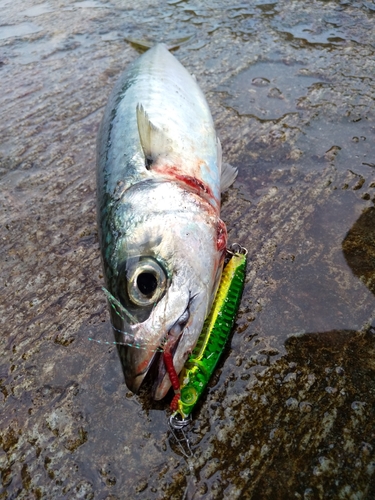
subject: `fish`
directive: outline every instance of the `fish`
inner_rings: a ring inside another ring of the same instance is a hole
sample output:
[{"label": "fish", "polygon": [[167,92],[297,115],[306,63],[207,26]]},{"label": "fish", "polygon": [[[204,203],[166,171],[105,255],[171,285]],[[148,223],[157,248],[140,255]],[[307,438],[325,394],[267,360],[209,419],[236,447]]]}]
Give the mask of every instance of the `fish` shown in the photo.
[{"label": "fish", "polygon": [[122,74],[109,97],[99,129],[97,144],[97,217],[100,249],[111,320],[127,387],[136,394],[151,367],[156,365],[152,393],[155,400],[164,398],[172,385],[161,354],[167,347],[173,357],[173,365],[178,375],[195,346],[214,299],[220,281],[227,245],[227,229],[220,217],[220,193],[232,184],[237,174],[236,168],[222,162],[222,150],[207,102],[196,80],[172,54],[164,44],[156,44],[132,63]]}]

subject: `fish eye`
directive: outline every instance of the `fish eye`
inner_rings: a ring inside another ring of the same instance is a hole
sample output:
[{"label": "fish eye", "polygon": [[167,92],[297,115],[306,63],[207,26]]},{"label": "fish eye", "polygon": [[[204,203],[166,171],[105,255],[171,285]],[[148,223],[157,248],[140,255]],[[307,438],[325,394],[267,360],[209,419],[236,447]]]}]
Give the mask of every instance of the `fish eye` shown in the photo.
[{"label": "fish eye", "polygon": [[137,276],[137,284],[138,288],[143,295],[147,296],[151,294],[156,290],[158,283],[157,278],[152,273],[148,272],[143,272]]},{"label": "fish eye", "polygon": [[167,277],[166,273],[159,263],[153,259],[149,258],[143,258],[132,265],[127,270],[127,290],[129,298],[133,304],[140,306],[148,306],[153,304],[159,300],[166,290],[167,284]]}]

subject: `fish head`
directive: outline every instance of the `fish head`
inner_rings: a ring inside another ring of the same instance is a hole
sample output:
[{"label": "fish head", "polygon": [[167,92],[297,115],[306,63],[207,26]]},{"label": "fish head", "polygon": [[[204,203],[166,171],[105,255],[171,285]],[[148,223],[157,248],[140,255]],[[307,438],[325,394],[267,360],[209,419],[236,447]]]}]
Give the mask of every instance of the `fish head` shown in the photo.
[{"label": "fish head", "polygon": [[[172,354],[175,370],[179,373],[197,341],[205,319],[210,309],[220,280],[225,251],[223,240],[223,226],[216,212],[196,195],[185,191],[173,183],[161,183],[149,186],[147,190],[137,189],[135,193],[127,193],[127,200],[123,207],[121,217],[117,217],[127,229],[116,232],[115,259],[116,269],[107,283],[111,299],[111,318],[123,366],[126,384],[131,391],[137,392],[152,364],[158,358],[159,367],[153,390],[155,399],[163,399],[172,384],[164,366],[162,351],[167,344]],[[140,213],[140,207],[146,200],[151,201]],[[218,231],[221,239],[218,246]]]}]

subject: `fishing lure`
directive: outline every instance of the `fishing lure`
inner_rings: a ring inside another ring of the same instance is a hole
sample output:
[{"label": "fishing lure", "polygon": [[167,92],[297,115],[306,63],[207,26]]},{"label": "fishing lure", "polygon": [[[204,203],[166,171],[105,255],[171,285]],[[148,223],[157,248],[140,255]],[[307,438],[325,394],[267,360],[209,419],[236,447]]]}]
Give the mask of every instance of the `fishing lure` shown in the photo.
[{"label": "fishing lure", "polygon": [[[219,287],[211,310],[204,324],[201,334],[193,351],[180,374],[179,398],[174,398],[174,406],[171,410],[176,410],[173,421],[178,413],[183,420],[188,418],[206,387],[216,367],[225,346],[234,323],[243,290],[246,266],[246,257],[247,251],[236,245],[233,252],[229,251],[232,256],[223,271]],[[175,393],[178,386],[174,380]]]}]

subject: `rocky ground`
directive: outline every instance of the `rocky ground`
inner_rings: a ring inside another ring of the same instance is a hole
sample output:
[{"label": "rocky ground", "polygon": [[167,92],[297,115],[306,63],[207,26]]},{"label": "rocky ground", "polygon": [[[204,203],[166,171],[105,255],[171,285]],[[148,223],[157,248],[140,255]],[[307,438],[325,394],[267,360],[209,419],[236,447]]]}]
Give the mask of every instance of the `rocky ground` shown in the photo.
[{"label": "rocky ground", "polygon": [[[367,0],[341,1],[254,0],[229,4],[222,1],[144,0],[141,9],[128,0],[56,0],[42,3],[2,0],[0,34],[0,181],[1,281],[0,440],[1,498],[173,499],[270,498],[331,498],[354,499],[374,498],[375,444],[375,339],[374,319],[375,265],[375,105],[375,3]],[[195,76],[207,96],[227,160],[239,168],[237,183],[223,197],[223,214],[231,241],[237,241],[249,249],[248,271],[242,303],[231,343],[188,432],[194,454],[189,460],[181,454],[167,427],[168,405],[150,403],[147,392],[135,397],[126,389],[115,347],[88,340],[112,341],[102,282],[95,216],[95,149],[96,133],[106,99],[120,72],[139,54],[125,39],[130,37],[169,42],[187,36],[193,37],[174,53]]]}]

